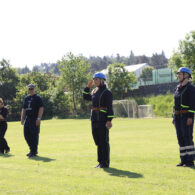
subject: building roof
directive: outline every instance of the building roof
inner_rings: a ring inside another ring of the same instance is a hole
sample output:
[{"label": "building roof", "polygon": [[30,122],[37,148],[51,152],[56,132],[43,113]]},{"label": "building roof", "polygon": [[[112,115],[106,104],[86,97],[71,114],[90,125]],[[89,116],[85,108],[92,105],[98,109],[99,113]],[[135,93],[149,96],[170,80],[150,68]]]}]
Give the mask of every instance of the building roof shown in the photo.
[{"label": "building roof", "polygon": [[[141,63],[143,64],[129,65],[125,66],[125,69],[129,72],[135,72],[140,69],[143,69],[145,67],[151,67],[146,63]],[[108,69],[105,69],[101,71],[102,73],[107,74],[108,73]]]},{"label": "building roof", "polygon": [[140,69],[141,68],[150,66],[146,63],[141,63],[143,64],[129,65],[125,66],[125,69],[129,71],[127,72],[133,72]]}]

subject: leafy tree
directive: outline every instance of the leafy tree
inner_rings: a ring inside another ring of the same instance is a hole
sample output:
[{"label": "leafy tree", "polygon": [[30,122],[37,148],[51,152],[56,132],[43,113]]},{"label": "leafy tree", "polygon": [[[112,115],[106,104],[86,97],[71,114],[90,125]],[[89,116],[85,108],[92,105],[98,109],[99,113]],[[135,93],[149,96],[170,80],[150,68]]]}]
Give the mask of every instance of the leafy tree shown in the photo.
[{"label": "leafy tree", "polygon": [[135,57],[133,52],[132,49],[128,60],[128,65],[130,65],[134,64],[134,61]]},{"label": "leafy tree", "polygon": [[[105,56],[102,58],[98,56],[97,57],[93,56],[90,56],[88,60],[91,65],[90,69],[91,71],[91,72],[95,73],[93,72],[99,71],[105,69],[106,69],[109,64],[112,64],[114,59],[112,57],[106,56]],[[86,58],[85,58],[86,60],[88,59]]]},{"label": "leafy tree", "polygon": [[52,99],[53,92],[53,88],[55,88],[55,77],[54,79],[51,75],[38,73],[36,72],[31,72],[31,73],[23,75],[20,75],[20,81],[17,86],[18,90],[11,106],[10,107],[10,111],[12,119],[19,119],[21,110],[23,103],[24,98],[28,93],[27,89],[27,85],[30,83],[32,83],[36,85],[36,93],[38,93],[43,98],[44,106],[44,113],[43,117],[46,118],[51,118],[53,115],[53,103],[51,99]]},{"label": "leafy tree", "polygon": [[[108,66],[109,65],[115,63],[123,63],[127,65],[138,64],[143,63],[147,63],[151,65],[155,68],[162,68],[166,66],[168,61],[168,60],[165,56],[164,52],[163,50],[161,54],[154,53],[152,57],[148,57],[144,55],[140,56],[135,56],[133,52],[132,50],[129,57],[121,56],[120,56],[119,52],[116,56],[110,55],[112,56],[105,56],[101,57],[97,56],[90,56],[89,58],[85,57],[82,58],[89,61],[88,62],[92,65],[90,67],[90,71],[93,73],[107,68]],[[32,71],[36,72],[47,73],[51,73],[56,75],[60,75],[60,71],[57,63],[43,63],[40,65],[35,65],[32,70]]]},{"label": "leafy tree", "polygon": [[78,106],[82,100],[82,92],[83,88],[86,84],[88,81],[90,73],[89,72],[90,65],[87,60],[86,60],[81,56],[76,57],[71,53],[69,53],[66,55],[58,62],[61,74],[60,78],[61,80],[60,85],[63,86],[64,90],[71,94],[71,101],[73,105],[73,112],[76,114],[78,114]]},{"label": "leafy tree", "polygon": [[134,57],[134,64],[148,63],[149,63],[149,57],[148,57],[144,55],[140,56],[138,56]]},{"label": "leafy tree", "polygon": [[193,71],[193,75],[195,78],[195,31],[191,31],[193,32],[188,33],[185,38],[184,40],[180,40],[179,43],[178,50],[176,50],[174,51],[172,56],[169,61],[169,66],[175,70],[175,72],[179,68],[183,66],[188,67]]},{"label": "leafy tree", "polygon": [[53,113],[54,115],[59,117],[60,118],[64,118],[68,116],[71,112],[70,98],[71,98],[70,94],[68,94],[62,90],[56,90],[54,93],[53,97],[53,101],[54,105],[53,106]]},{"label": "leafy tree", "polygon": [[47,73],[47,74],[49,73],[57,75],[60,75],[60,70],[59,72],[58,64],[56,63],[41,63],[41,65],[37,65],[33,66],[32,71],[35,72]]},{"label": "leafy tree", "polygon": [[121,54],[117,53],[116,60],[117,63],[120,63],[121,59],[120,55]]},{"label": "leafy tree", "polygon": [[16,72],[16,69],[12,68],[8,61],[7,62],[4,58],[1,62],[0,60],[0,96],[4,99],[8,101],[12,101],[13,99],[16,95],[17,90],[17,86],[19,82],[19,78]]},{"label": "leafy tree", "polygon": [[35,72],[40,72],[40,67],[38,65],[34,65],[36,66],[33,66],[32,71]]},{"label": "leafy tree", "polygon": [[153,54],[148,63],[153,66],[153,67],[157,69],[166,67],[168,62],[168,60],[165,56],[164,52],[163,50],[161,54],[156,54],[158,53]]},{"label": "leafy tree", "polygon": [[30,83],[32,83],[36,85],[36,89],[40,91],[45,91],[52,87],[53,84],[55,86],[54,80],[56,79],[50,75],[52,74],[46,74],[38,72],[32,72],[30,73],[25,75],[21,75],[20,80],[21,78],[20,86],[25,86],[25,87]]},{"label": "leafy tree", "polygon": [[18,75],[19,74],[26,74],[30,72],[31,72],[30,69],[26,66],[23,68],[17,68]]},{"label": "leafy tree", "polygon": [[59,65],[55,63],[52,63],[50,67],[50,72],[56,75],[60,75],[60,71],[58,67]]},{"label": "leafy tree", "polygon": [[125,68],[125,64],[115,63],[110,65],[109,64],[108,71],[108,81],[109,87],[113,93],[114,99],[123,99],[124,95],[127,91],[131,89],[132,85],[136,83],[136,76],[132,73],[128,72]]},{"label": "leafy tree", "polygon": [[145,68],[144,68],[139,78],[142,79],[146,84],[147,81],[151,81],[152,79],[152,72],[153,68],[151,67],[147,67]]}]

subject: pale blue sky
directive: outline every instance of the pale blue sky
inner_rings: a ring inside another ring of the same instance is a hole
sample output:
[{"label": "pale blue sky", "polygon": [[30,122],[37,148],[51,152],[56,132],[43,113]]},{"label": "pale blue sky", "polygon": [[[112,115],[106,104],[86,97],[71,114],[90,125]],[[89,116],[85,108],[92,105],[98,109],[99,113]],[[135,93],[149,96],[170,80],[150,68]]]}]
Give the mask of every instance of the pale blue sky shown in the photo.
[{"label": "pale blue sky", "polygon": [[34,64],[38,65],[43,62],[51,63],[55,62],[68,52],[70,51],[77,55],[81,53],[85,56],[93,55],[98,56],[122,54],[127,57],[132,49],[135,55],[145,55],[150,56],[156,52],[160,53],[163,49],[167,57],[171,56],[173,49],[177,49],[179,40],[183,39],[187,33],[195,29],[195,0],[98,0],[0,0],[0,59],[4,58],[10,61],[14,67],[23,67],[26,65],[31,68]]}]

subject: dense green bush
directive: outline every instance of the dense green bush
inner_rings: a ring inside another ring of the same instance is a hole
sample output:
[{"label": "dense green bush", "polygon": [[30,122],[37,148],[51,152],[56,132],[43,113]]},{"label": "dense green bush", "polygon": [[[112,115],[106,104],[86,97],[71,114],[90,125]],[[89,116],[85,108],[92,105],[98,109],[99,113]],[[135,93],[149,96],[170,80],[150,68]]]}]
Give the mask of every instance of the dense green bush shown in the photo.
[{"label": "dense green bush", "polygon": [[141,97],[135,98],[136,101],[138,105],[151,104],[153,108],[153,113],[154,111],[155,116],[159,116],[170,117],[173,110],[174,99],[173,94],[165,94],[167,95],[162,95],[146,97]]}]

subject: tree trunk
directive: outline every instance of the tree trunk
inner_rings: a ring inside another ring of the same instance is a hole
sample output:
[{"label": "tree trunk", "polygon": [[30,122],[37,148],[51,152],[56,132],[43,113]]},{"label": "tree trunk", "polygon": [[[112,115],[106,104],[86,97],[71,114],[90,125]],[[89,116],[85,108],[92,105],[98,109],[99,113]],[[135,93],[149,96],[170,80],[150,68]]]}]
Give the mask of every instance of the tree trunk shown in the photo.
[{"label": "tree trunk", "polygon": [[73,109],[75,114],[77,114],[77,111],[75,99],[74,89],[73,91]]}]

